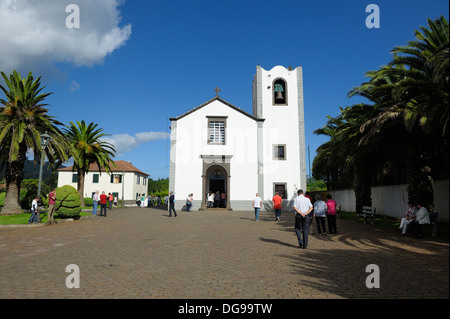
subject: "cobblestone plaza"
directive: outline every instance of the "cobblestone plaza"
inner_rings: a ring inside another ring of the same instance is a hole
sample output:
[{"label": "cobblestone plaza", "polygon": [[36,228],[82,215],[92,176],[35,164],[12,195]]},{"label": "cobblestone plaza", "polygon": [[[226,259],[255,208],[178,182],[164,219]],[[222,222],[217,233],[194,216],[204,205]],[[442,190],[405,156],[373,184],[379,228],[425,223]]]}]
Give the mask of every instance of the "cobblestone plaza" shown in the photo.
[{"label": "cobblestone plaza", "polygon": [[[233,211],[206,211],[178,212],[178,217],[168,217],[167,211],[148,208],[119,208],[108,211],[108,217],[86,217],[79,220],[50,226],[32,227],[0,227],[0,299],[74,298],[79,299],[115,298],[214,299],[357,299],[364,298],[413,299],[417,298],[449,299],[449,243],[429,237],[421,238],[401,237],[396,232],[354,221],[338,219],[338,235],[310,235],[308,249],[299,249],[294,229],[294,217],[292,213],[283,213],[280,222],[275,222],[273,213],[265,212],[261,213],[259,222],[255,222],[253,212]],[[375,263],[379,268],[380,288],[366,288],[366,278],[371,274],[366,272],[366,266]],[[72,263],[79,267],[80,288],[67,289],[66,280],[70,274],[65,268]]]}]

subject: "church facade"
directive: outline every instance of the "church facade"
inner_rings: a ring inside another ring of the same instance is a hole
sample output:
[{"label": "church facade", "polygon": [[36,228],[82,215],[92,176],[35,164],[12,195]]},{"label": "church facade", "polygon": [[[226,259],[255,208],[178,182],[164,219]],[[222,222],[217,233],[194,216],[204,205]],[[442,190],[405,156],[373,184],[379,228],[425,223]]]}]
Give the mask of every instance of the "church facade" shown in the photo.
[{"label": "church facade", "polygon": [[193,193],[194,201],[193,209],[206,209],[208,194],[217,192],[225,194],[224,207],[231,210],[252,210],[252,200],[258,192],[263,201],[263,210],[272,210],[271,200],[276,191],[284,200],[284,210],[289,210],[298,189],[306,189],[306,164],[302,70],[300,66],[295,69],[277,66],[267,71],[257,65],[253,83],[252,115],[220,98],[217,90],[214,98],[191,110],[177,117],[171,118],[171,139],[169,189],[175,193],[175,206],[179,211],[185,207],[187,195]]}]

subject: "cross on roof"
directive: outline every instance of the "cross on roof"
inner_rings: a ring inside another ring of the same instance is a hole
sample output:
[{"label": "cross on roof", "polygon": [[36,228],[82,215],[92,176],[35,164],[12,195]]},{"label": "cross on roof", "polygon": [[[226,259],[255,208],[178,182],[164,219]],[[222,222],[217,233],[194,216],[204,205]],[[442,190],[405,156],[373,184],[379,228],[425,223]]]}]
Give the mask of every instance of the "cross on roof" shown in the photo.
[{"label": "cross on roof", "polygon": [[221,91],[217,86],[216,89],[214,90],[216,93],[217,98],[219,96],[219,92]]}]

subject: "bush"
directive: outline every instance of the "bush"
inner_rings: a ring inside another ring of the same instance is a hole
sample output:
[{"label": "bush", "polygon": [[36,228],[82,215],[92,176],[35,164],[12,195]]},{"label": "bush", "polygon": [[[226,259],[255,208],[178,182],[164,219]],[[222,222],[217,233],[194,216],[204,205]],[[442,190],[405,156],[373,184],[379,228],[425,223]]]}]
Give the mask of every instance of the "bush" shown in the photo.
[{"label": "bush", "polygon": [[0,207],[4,206],[4,202],[6,194],[7,193],[0,193]]},{"label": "bush", "polygon": [[93,206],[93,199],[88,197],[84,197],[84,205],[87,206]]},{"label": "bush", "polygon": [[57,214],[61,218],[79,218],[81,210],[81,203],[80,196],[77,190],[73,187],[69,185],[66,185],[56,189],[56,201],[55,206]]}]

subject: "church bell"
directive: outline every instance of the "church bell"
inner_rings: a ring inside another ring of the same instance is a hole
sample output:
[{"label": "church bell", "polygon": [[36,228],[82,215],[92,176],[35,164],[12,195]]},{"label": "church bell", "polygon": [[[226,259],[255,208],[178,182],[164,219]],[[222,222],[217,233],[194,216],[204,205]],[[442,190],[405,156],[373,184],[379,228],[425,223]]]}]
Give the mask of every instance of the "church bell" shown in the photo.
[{"label": "church bell", "polygon": [[280,101],[284,100],[283,93],[284,89],[283,91],[283,86],[280,84],[275,84],[274,89],[274,90],[276,93],[275,101],[276,99],[276,101]]}]

